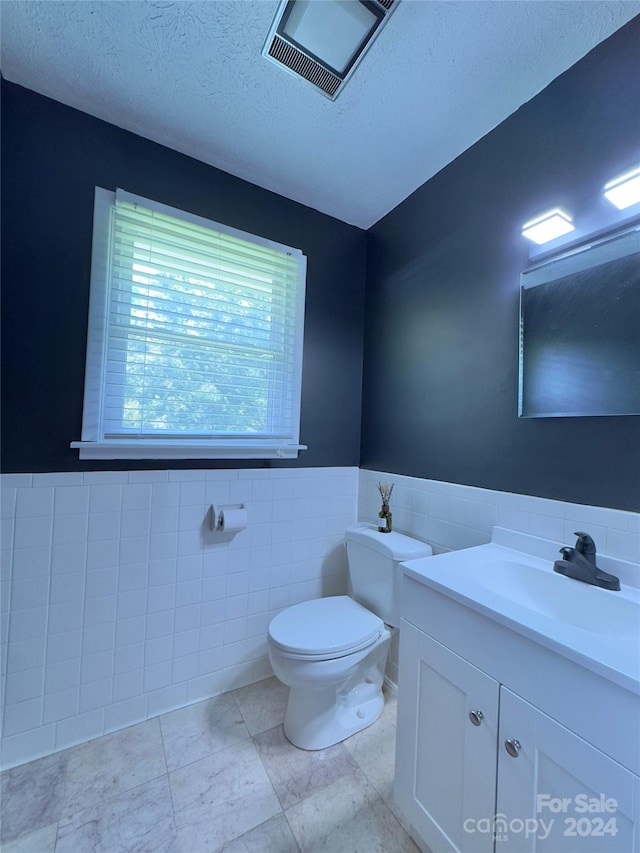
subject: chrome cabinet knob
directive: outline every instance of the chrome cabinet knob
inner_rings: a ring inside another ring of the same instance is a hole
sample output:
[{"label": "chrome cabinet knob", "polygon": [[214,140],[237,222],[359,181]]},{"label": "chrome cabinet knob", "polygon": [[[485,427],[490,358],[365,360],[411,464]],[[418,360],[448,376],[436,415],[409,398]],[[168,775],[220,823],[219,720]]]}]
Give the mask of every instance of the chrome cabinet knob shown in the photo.
[{"label": "chrome cabinet knob", "polygon": [[520,742],[516,739],[507,739],[504,745],[507,752],[512,758],[517,758],[520,752],[521,748]]},{"label": "chrome cabinet knob", "polygon": [[468,715],[470,720],[474,726],[480,726],[484,716],[481,710],[471,710]]}]

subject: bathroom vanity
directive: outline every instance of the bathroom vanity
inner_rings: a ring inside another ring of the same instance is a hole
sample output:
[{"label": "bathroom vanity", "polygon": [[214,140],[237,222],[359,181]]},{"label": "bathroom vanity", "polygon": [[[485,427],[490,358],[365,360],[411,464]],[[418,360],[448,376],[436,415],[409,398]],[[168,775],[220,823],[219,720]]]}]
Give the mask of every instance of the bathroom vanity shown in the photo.
[{"label": "bathroom vanity", "polygon": [[495,528],[492,544],[403,563],[395,798],[411,827],[412,836],[423,850],[469,853],[566,853],[630,853],[640,849],[640,592],[637,587],[639,566],[598,556],[599,566],[621,577],[621,592],[602,590],[552,572],[559,544]]}]

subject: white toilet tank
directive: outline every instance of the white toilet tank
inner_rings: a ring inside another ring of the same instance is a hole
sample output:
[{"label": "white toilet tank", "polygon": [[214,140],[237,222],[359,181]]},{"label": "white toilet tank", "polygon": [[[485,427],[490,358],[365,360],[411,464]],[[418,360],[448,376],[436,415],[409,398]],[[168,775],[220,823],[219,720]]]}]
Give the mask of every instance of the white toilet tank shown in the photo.
[{"label": "white toilet tank", "polygon": [[398,564],[403,561],[431,555],[433,551],[428,544],[398,532],[380,533],[375,525],[365,524],[355,524],[348,527],[345,535],[353,598],[369,610],[379,616],[389,626],[398,627],[400,617],[400,573]]}]

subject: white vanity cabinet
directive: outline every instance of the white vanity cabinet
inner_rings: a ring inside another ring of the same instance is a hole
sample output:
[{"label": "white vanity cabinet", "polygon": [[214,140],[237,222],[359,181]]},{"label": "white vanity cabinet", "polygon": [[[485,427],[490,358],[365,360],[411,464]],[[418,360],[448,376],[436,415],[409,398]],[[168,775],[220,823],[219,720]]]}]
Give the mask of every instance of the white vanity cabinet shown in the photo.
[{"label": "white vanity cabinet", "polygon": [[[498,761],[496,813],[506,816],[496,828],[496,853],[623,853],[640,850],[638,804],[640,797],[640,779],[618,763],[502,686],[500,698],[500,718],[498,738]],[[529,831],[518,823],[511,825],[513,818],[534,818]]]},{"label": "white vanity cabinet", "polygon": [[490,853],[493,849],[492,835],[464,832],[465,819],[476,821],[494,813],[496,769],[497,765],[496,744],[498,729],[499,683],[404,620],[401,627],[401,651],[399,680],[403,690],[402,701],[398,709],[396,779],[395,797],[420,836],[434,851],[453,850],[463,853]]},{"label": "white vanity cabinet", "polygon": [[403,575],[403,617],[401,623],[395,797],[420,848],[436,853],[636,853],[640,851],[640,697],[571,660],[427,585],[405,567]]}]

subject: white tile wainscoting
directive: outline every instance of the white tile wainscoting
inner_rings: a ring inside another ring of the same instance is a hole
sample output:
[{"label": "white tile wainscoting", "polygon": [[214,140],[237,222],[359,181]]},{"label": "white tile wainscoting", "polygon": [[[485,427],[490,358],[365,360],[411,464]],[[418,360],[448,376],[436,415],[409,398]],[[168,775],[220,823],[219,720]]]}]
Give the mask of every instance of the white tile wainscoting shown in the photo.
[{"label": "white tile wainscoting", "polygon": [[[356,467],[322,468],[109,472],[3,475],[1,479],[2,521],[2,654],[3,716],[2,767],[11,767],[272,675],[265,648],[269,620],[285,606],[316,597],[344,593],[347,588],[346,552],[343,546],[345,527],[356,518],[358,471]],[[234,536],[210,531],[210,505],[240,503],[248,505],[249,526]]]},{"label": "white tile wainscoting", "polygon": [[395,474],[361,469],[359,476],[358,518],[362,520],[376,520],[380,507],[378,482],[394,482],[391,504],[394,529],[430,542],[434,547],[434,554],[489,543],[493,525],[557,541],[563,544],[575,545],[575,530],[584,530],[594,538],[599,552],[632,562],[640,562],[640,513],[559,501]]},{"label": "white tile wainscoting", "polygon": [[[637,513],[567,503],[349,467],[327,468],[109,472],[3,475],[0,481],[2,505],[2,651],[3,767],[11,767],[270,676],[265,642],[268,623],[284,606],[319,596],[347,591],[346,555],[343,546],[344,529],[357,518],[373,522],[379,510],[378,481],[395,482],[391,505],[395,529],[431,542],[435,552],[487,543],[494,524],[572,544],[574,530],[588,530],[601,552],[636,562],[640,559],[640,517]],[[240,502],[249,506],[249,527],[232,538],[209,531],[209,505]],[[397,683],[397,646],[393,644],[387,675]]]}]

